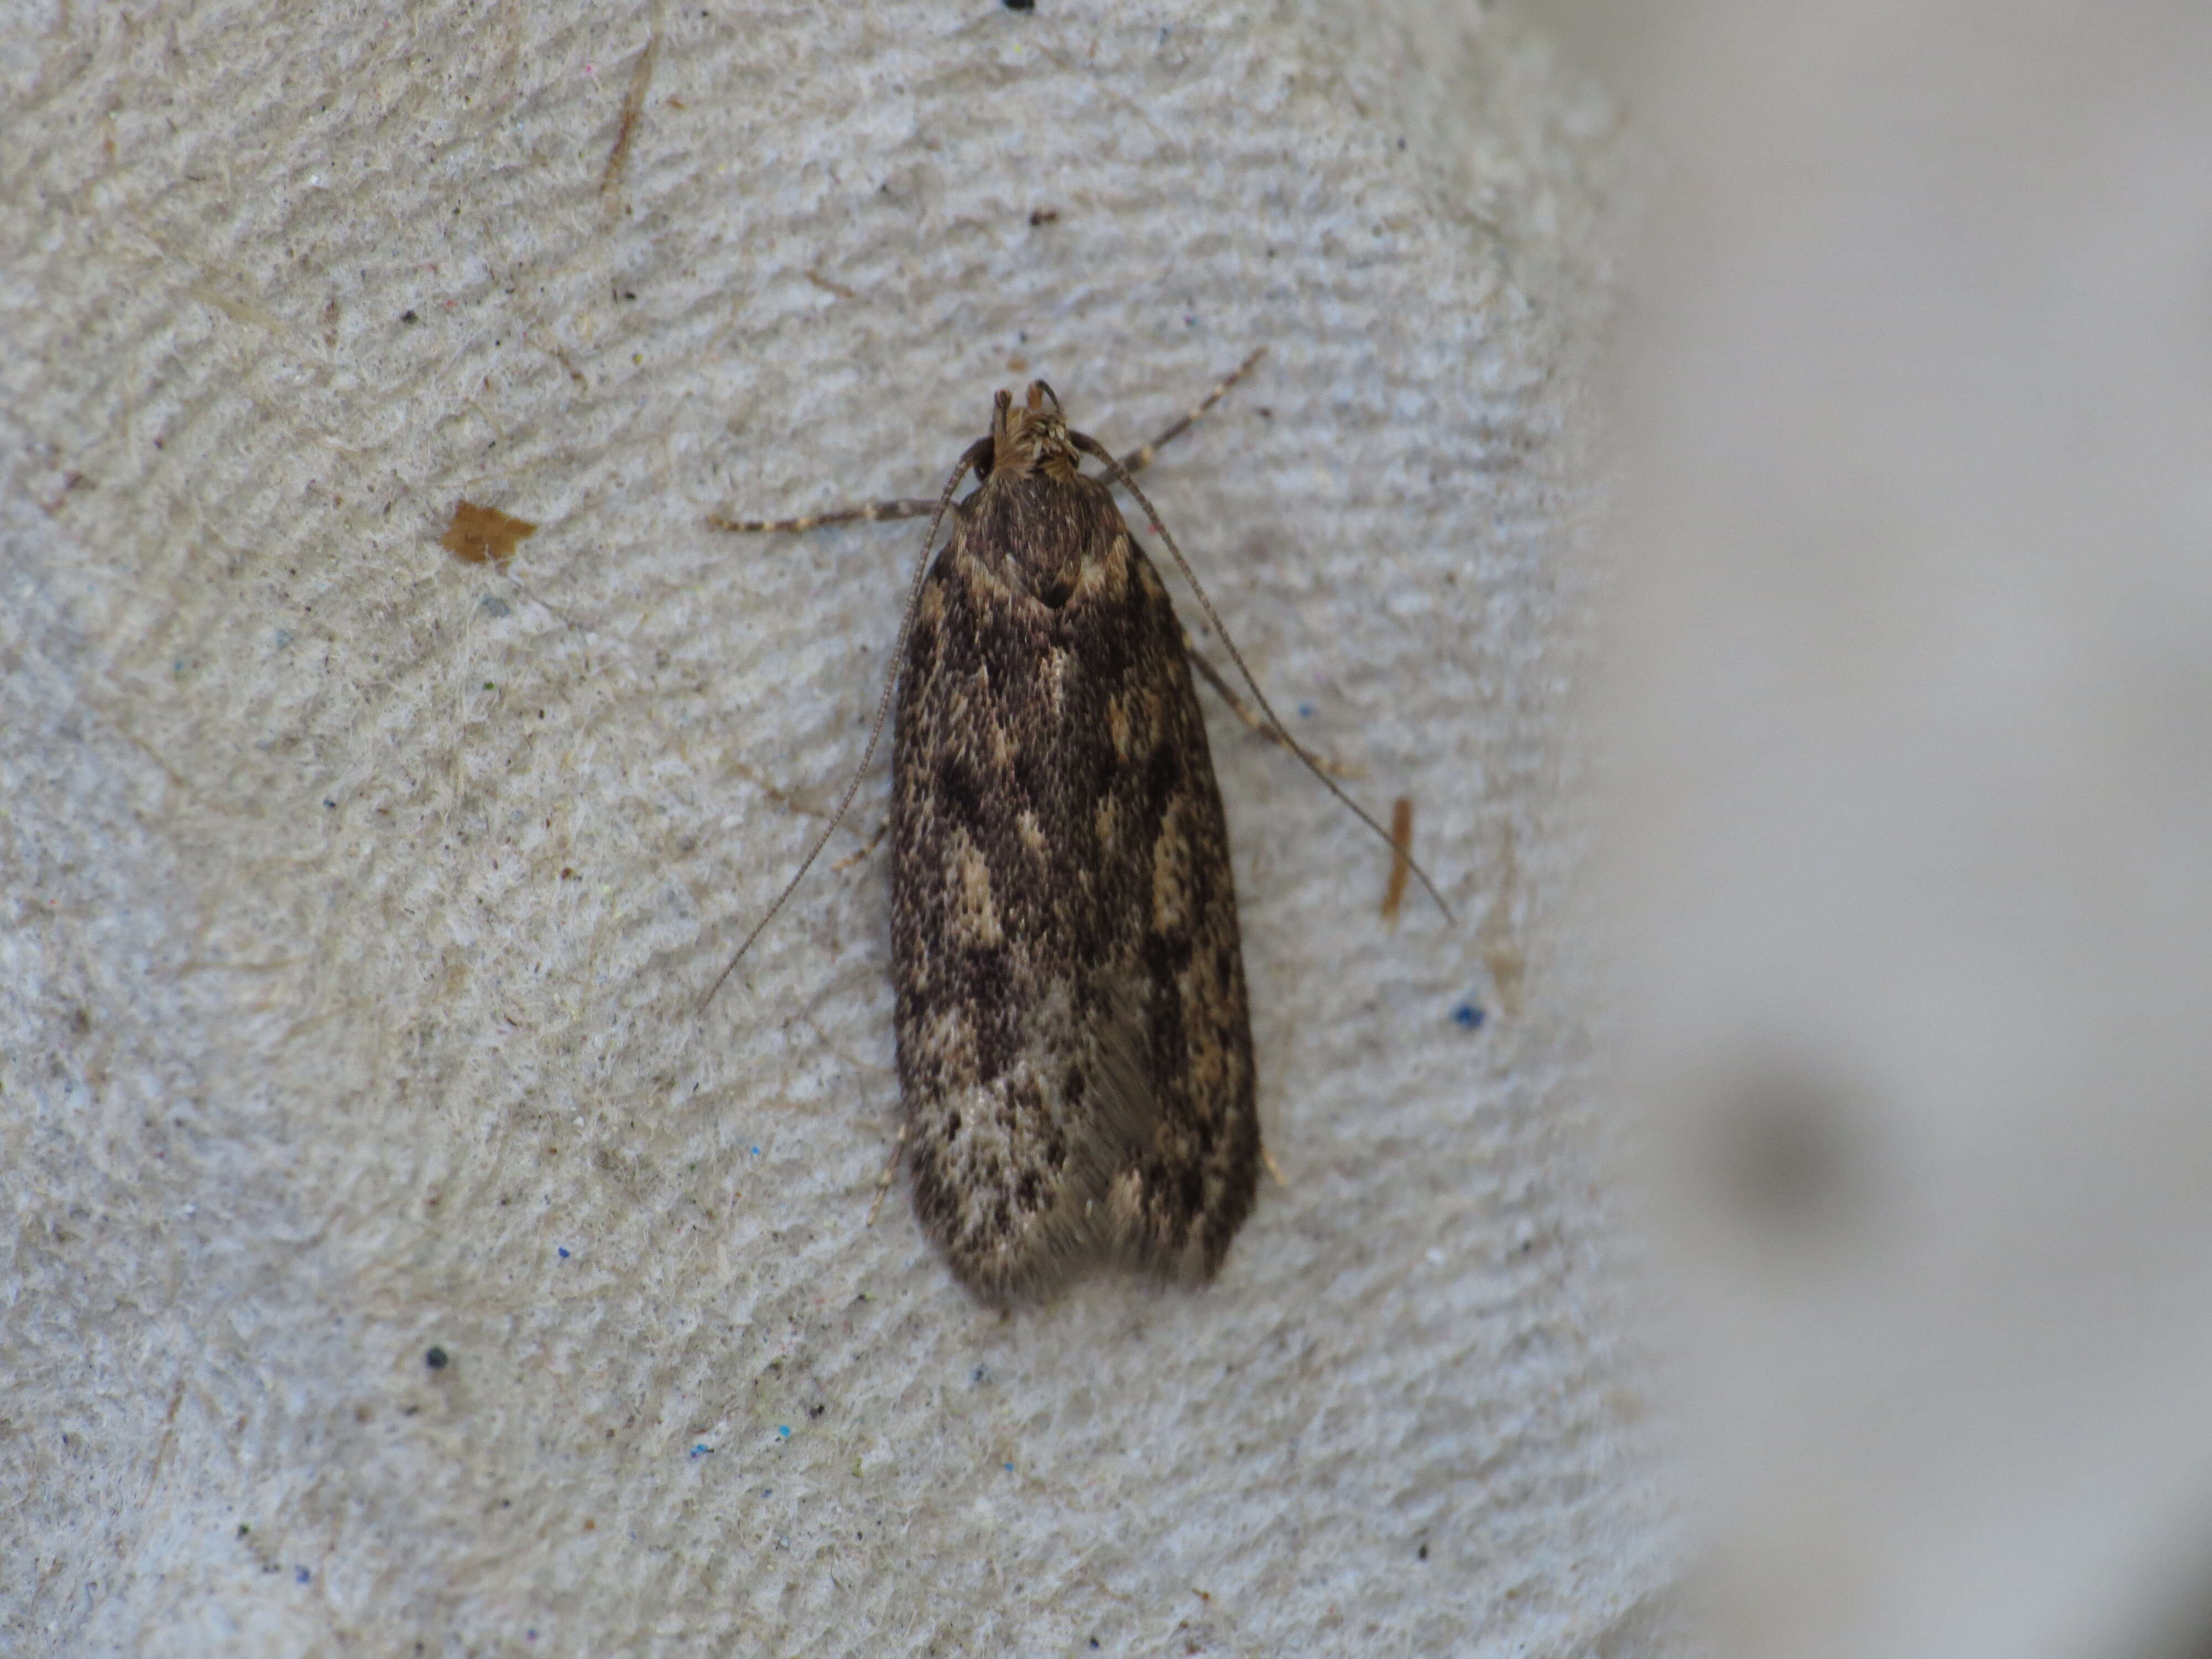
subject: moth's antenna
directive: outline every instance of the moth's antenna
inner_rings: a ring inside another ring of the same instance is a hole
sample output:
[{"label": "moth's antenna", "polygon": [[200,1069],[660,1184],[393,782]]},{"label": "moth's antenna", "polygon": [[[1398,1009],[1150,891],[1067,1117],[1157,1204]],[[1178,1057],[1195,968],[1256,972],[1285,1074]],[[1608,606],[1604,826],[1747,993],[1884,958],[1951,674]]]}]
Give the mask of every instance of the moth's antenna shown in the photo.
[{"label": "moth's antenna", "polygon": [[994,441],[987,436],[970,446],[960,459],[939,496],[916,568],[866,749],[830,821],[814,842],[799,868],[750,933],[698,1005],[702,1012],[802,881],[848,811],[872,759],[892,703],[906,647],[931,562],[930,557],[942,520],[958,486]]},{"label": "moth's antenna", "polygon": [[1114,478],[1136,499],[1193,590],[1210,624],[1231,658],[1262,713],[1284,743],[1333,795],[1392,849],[1394,860],[1402,856],[1449,921],[1455,920],[1452,909],[1426,872],[1403,852],[1388,831],[1337,785],[1289,732],[1275,714],[1188,562],[1152,504],[1120,461],[1090,435],[1069,432],[1069,441],[1079,450],[1102,461]]}]

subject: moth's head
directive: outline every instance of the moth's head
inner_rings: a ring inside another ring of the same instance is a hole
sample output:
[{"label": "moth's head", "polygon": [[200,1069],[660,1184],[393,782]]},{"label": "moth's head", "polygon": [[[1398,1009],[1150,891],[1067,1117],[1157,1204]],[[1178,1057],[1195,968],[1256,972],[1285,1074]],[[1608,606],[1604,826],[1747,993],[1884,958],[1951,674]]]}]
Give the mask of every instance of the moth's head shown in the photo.
[{"label": "moth's head", "polygon": [[1011,392],[1002,389],[995,396],[989,455],[976,463],[978,477],[1018,477],[1031,471],[1041,471],[1058,480],[1074,477],[1079,463],[1078,453],[1072,441],[1056,396],[1044,381],[1036,380],[1029,386],[1024,404],[1016,406]]}]

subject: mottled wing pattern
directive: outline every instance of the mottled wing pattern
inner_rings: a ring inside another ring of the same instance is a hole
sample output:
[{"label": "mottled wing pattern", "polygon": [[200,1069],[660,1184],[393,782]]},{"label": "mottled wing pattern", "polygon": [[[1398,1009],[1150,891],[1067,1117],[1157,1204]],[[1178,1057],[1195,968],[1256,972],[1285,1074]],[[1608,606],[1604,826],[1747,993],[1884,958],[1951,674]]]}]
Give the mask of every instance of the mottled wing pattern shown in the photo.
[{"label": "mottled wing pattern", "polygon": [[[1162,1279],[1210,1278],[1251,1206],[1260,1146],[1245,990],[1224,817],[1177,621],[1159,576],[1128,534],[1103,484],[1080,477],[1050,490],[984,490],[961,504],[952,538],[925,584],[902,671],[895,742],[893,948],[899,1062],[915,1208],[965,1284],[994,1303],[1047,1291],[1093,1260],[1113,1260]],[[1049,530],[1080,554],[1036,596],[1014,552]]]}]

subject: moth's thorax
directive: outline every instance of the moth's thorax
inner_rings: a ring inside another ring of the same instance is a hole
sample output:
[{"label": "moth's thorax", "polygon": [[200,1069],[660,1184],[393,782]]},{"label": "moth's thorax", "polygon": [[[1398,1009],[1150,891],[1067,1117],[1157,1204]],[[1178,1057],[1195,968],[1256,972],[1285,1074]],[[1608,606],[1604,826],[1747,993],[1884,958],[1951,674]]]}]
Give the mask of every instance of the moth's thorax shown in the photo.
[{"label": "moth's thorax", "polygon": [[1116,543],[1126,543],[1126,528],[1103,481],[1078,474],[1060,480],[1039,471],[1005,475],[995,471],[957,507],[964,554],[994,573],[999,580],[1056,610],[1084,583],[1088,567],[1113,555]]},{"label": "moth's thorax", "polygon": [[1036,381],[1020,406],[1003,390],[996,397],[988,460],[978,462],[979,486],[958,507],[966,553],[998,574],[1000,579],[1056,609],[1082,584],[1086,562],[1104,556],[1125,532],[1107,483],[1079,472],[1079,454],[1049,387]]}]

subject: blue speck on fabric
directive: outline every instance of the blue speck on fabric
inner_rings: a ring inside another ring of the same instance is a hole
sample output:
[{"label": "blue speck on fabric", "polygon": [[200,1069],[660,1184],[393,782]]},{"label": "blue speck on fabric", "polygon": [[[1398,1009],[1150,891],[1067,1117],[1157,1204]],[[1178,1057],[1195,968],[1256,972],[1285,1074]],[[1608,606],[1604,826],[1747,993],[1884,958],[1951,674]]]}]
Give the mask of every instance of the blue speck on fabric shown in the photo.
[{"label": "blue speck on fabric", "polygon": [[778,1425],[777,1432],[780,1437],[788,1439],[792,1431],[788,1425]]},{"label": "blue speck on fabric", "polygon": [[703,1443],[696,1443],[690,1450],[689,1455],[694,1461],[704,1455],[712,1455],[714,1449]]},{"label": "blue speck on fabric", "polygon": [[1461,1004],[1453,1011],[1452,1018],[1463,1028],[1470,1030],[1480,1029],[1486,1018],[1485,1011],[1472,1002]]},{"label": "blue speck on fabric", "polygon": [[312,1575],[309,1569],[303,1565],[295,1567],[295,1583],[303,1585],[311,1582]]},{"label": "blue speck on fabric", "polygon": [[1310,718],[1315,711],[1315,705],[1310,702],[1298,705],[1297,712],[1302,717]]},{"label": "blue speck on fabric", "polygon": [[1015,1467],[1014,1463],[1011,1462],[1007,1462],[1003,1464],[1003,1469],[1006,1472],[1012,1472]]},{"label": "blue speck on fabric", "polygon": [[750,1155],[757,1157],[762,1155],[760,1148],[756,1145],[749,1148]]},{"label": "blue speck on fabric", "polygon": [[568,1248],[556,1246],[557,1252],[559,1258],[563,1260],[569,1259],[571,1253]]}]

